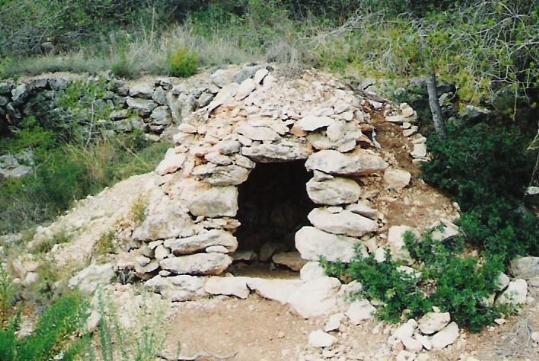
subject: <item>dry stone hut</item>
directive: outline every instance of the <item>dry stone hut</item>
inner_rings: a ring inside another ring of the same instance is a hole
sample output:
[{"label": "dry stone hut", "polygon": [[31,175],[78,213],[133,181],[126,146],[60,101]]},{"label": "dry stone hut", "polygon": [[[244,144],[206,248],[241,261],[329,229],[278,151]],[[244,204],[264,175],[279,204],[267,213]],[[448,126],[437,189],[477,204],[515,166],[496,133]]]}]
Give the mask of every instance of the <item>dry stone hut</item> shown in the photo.
[{"label": "dry stone hut", "polygon": [[[385,170],[388,165],[377,153],[374,128],[370,123],[369,114],[363,110],[362,102],[353,92],[329,77],[325,79],[307,72],[301,78],[290,80],[261,67],[253,75],[239,83],[231,82],[224,85],[210,104],[194,113],[179,126],[179,133],[174,136],[176,146],[170,149],[156,171],[161,177],[160,188],[150,196],[144,221],[133,232],[134,239],[147,243],[154,251],[155,259],[147,270],[151,273],[161,269],[161,275],[218,275],[232,264],[237,249],[260,252],[268,242],[282,246],[284,251],[297,250],[304,260],[319,260],[321,256],[331,260],[350,260],[363,237],[379,230],[376,213],[362,198],[361,178]],[[215,75],[225,78],[228,74],[224,71]],[[269,256],[259,254],[263,260]]]}]

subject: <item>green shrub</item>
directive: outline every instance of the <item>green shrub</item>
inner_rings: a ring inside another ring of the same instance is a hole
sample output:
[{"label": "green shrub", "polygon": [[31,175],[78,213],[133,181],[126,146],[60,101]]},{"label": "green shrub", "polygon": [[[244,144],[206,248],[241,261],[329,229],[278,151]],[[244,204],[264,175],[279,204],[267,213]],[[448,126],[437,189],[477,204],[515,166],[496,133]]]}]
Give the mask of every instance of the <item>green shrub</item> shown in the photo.
[{"label": "green shrub", "polygon": [[189,77],[197,73],[200,61],[199,56],[195,53],[185,48],[177,50],[171,54],[168,59],[168,66],[170,75],[180,77]]},{"label": "green shrub", "polygon": [[72,360],[77,349],[81,351],[76,345],[80,341],[73,338],[82,328],[83,324],[87,317],[87,304],[80,294],[72,293],[59,299],[48,308],[38,322],[34,331],[30,336],[18,339],[16,335],[20,325],[20,315],[14,317],[10,324],[5,328],[0,329],[0,359],[4,361],[48,361],[54,356],[63,351],[68,350],[68,354]]},{"label": "green shrub", "polygon": [[12,314],[14,304],[16,295],[16,290],[8,273],[0,263],[0,329],[4,324],[9,319]]},{"label": "green shrub", "polygon": [[415,273],[408,273],[398,268],[404,263],[393,260],[387,251],[385,262],[377,262],[372,255],[364,259],[360,254],[349,264],[321,261],[327,273],[332,276],[360,281],[363,286],[359,294],[352,295],[353,298],[364,298],[381,302],[377,310],[377,317],[383,320],[395,323],[407,318],[417,318],[432,310],[433,305],[439,307],[442,311],[450,313],[452,318],[461,326],[477,333],[484,327],[493,323],[496,318],[500,316],[500,310],[483,302],[496,291],[496,278],[504,269],[501,259],[491,257],[483,259],[463,255],[463,248],[456,243],[442,243],[433,240],[428,232],[420,242],[412,233],[407,233],[405,237],[406,245],[412,258],[419,264]]},{"label": "green shrub", "polygon": [[530,139],[521,133],[516,127],[504,126],[490,126],[480,123],[476,125],[458,128],[449,127],[448,139],[442,139],[435,135],[429,136],[428,147],[433,156],[432,161],[423,165],[423,178],[429,183],[454,196],[463,211],[460,223],[466,242],[484,249],[493,254],[504,255],[506,262],[516,255],[539,254],[539,246],[536,241],[539,237],[539,220],[534,214],[522,207],[522,198],[534,165],[533,155],[525,151]]}]

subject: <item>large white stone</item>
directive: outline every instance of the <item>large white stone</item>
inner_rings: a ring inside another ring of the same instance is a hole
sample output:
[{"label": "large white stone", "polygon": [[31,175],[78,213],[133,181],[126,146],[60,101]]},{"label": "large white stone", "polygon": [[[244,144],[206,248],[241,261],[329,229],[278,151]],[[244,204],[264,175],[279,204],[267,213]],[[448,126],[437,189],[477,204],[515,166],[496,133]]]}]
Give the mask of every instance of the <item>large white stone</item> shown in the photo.
[{"label": "large white stone", "polygon": [[404,237],[406,232],[411,232],[418,237],[417,231],[413,228],[405,225],[400,226],[393,226],[389,229],[387,238],[390,251],[393,257],[398,260],[404,260],[408,261],[412,259],[411,258],[407,249],[406,248]]},{"label": "large white stone", "polygon": [[206,282],[204,287],[205,291],[209,294],[216,295],[230,295],[245,299],[248,297],[250,292],[247,286],[247,279],[244,277],[210,277]]},{"label": "large white stone", "polygon": [[447,312],[444,313],[440,312],[429,312],[422,317],[418,322],[419,329],[423,334],[430,335],[435,333],[447,326],[450,321],[450,314]]},{"label": "large white stone", "polygon": [[351,179],[336,177],[328,180],[318,181],[312,178],[307,184],[307,192],[310,198],[317,204],[334,205],[347,204],[356,202],[359,198],[361,194],[361,188],[357,182]]},{"label": "large white stone", "polygon": [[372,319],[376,310],[368,300],[364,299],[365,300],[361,300],[353,302],[345,313],[348,318],[353,325],[359,325],[363,321]]},{"label": "large white stone", "polygon": [[183,255],[197,252],[213,246],[224,246],[230,254],[237,249],[238,245],[237,239],[229,232],[218,229],[213,229],[190,237],[175,239],[169,239],[164,242],[164,246],[170,249],[176,255]]},{"label": "large white stone", "polygon": [[368,151],[359,149],[352,153],[348,153],[344,154],[334,150],[322,150],[310,156],[306,162],[306,166],[308,170],[318,170],[325,173],[355,176],[365,175],[381,171],[387,168],[388,164],[380,157]]},{"label": "large white stone", "polygon": [[452,344],[457,340],[459,333],[459,327],[455,322],[451,322],[450,324],[433,336],[431,340],[432,346],[435,350],[439,350],[444,348]]},{"label": "large white stone", "polygon": [[324,331],[326,332],[337,331],[340,329],[341,323],[345,318],[345,315],[342,313],[338,313],[330,316],[324,327]]},{"label": "large white stone", "polygon": [[515,279],[509,283],[506,289],[496,300],[496,305],[512,305],[514,306],[524,304],[526,303],[527,291],[527,282],[522,279]]},{"label": "large white stone", "polygon": [[385,169],[383,180],[387,184],[388,188],[393,189],[398,191],[403,189],[409,184],[411,179],[411,175],[408,171],[399,169],[392,169]]},{"label": "large white stone", "polygon": [[156,169],[156,174],[163,175],[175,172],[182,167],[186,159],[186,155],[182,153],[178,154],[175,152],[174,148],[167,149],[167,151],[163,160],[159,164]]},{"label": "large white stone", "polygon": [[82,291],[90,293],[94,292],[96,288],[100,285],[105,285],[109,283],[115,275],[112,264],[108,263],[107,264],[97,265],[91,265],[81,271],[74,276],[69,280],[68,284],[70,288],[77,288]]},{"label": "large white stone", "polygon": [[233,259],[228,255],[217,253],[198,253],[198,254],[176,257],[167,258],[159,262],[161,268],[176,274],[201,275],[218,275],[225,271],[232,262]]},{"label": "large white stone", "polygon": [[323,257],[329,261],[336,262],[336,261],[349,262],[356,256],[355,247],[360,246],[360,241],[355,238],[328,233],[320,230],[314,227],[303,227],[296,233],[295,240],[296,248],[304,259],[312,261],[318,261]]},{"label": "large white stone", "polygon": [[200,190],[192,195],[191,199],[188,200],[187,207],[192,214],[196,216],[213,217],[224,216],[235,217],[238,209],[238,191],[236,187],[232,186],[226,187],[210,187],[204,190]]},{"label": "large white stone", "polygon": [[432,227],[434,229],[432,233],[432,239],[442,242],[446,241],[458,236],[460,233],[458,226],[446,219],[442,219]]},{"label": "large white stone", "polygon": [[314,131],[323,127],[327,127],[335,122],[335,120],[327,116],[320,116],[308,115],[297,121],[294,126],[301,130],[306,131]]},{"label": "large white stone", "polygon": [[237,91],[236,95],[236,99],[241,100],[242,100],[252,93],[256,88],[256,84],[254,80],[252,78],[248,78],[243,81],[240,85]]},{"label": "large white stone", "polygon": [[337,294],[340,288],[341,284],[337,278],[324,277],[306,282],[291,295],[288,301],[289,305],[300,315],[305,318],[312,318],[332,314],[337,308]]},{"label": "large white stone", "polygon": [[144,286],[155,292],[162,294],[164,297],[169,298],[173,301],[180,302],[197,299],[206,295],[204,290],[205,278],[201,277],[185,275],[181,275],[169,277],[163,277],[158,275],[145,282]]},{"label": "large white stone", "polygon": [[367,233],[378,231],[378,224],[371,219],[355,213],[345,210],[338,213],[332,213],[326,208],[315,208],[309,213],[308,218],[309,220],[315,227],[330,233],[336,234],[340,234],[355,237],[359,237]]},{"label": "large white stone", "polygon": [[292,279],[273,279],[251,278],[247,280],[247,284],[250,289],[254,291],[260,296],[267,299],[276,301],[282,304],[287,304],[290,298],[303,284],[300,280]]},{"label": "large white stone", "polygon": [[257,141],[273,141],[279,138],[279,136],[277,132],[271,128],[263,126],[257,127],[244,124],[237,129],[238,133],[252,140]]},{"label": "large white stone", "polygon": [[511,273],[515,278],[521,278],[526,280],[534,278],[539,276],[539,257],[519,257],[512,260],[510,267]]},{"label": "large white stone", "polygon": [[323,268],[320,264],[319,262],[308,262],[301,268],[300,273],[300,277],[302,281],[308,281],[320,278],[326,276],[325,272]]},{"label": "large white stone", "polygon": [[309,344],[311,347],[322,348],[329,347],[333,345],[335,343],[337,339],[333,336],[321,330],[317,330],[310,333],[308,339]]}]

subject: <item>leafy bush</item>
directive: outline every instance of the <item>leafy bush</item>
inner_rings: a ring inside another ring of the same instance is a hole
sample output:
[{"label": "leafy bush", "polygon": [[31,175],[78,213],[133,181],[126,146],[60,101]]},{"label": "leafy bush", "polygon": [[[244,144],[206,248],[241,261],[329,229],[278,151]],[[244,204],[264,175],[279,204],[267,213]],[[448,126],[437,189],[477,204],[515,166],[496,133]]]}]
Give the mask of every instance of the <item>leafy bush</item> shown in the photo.
[{"label": "leafy bush", "polygon": [[20,326],[20,315],[14,317],[10,324],[5,328],[0,329],[0,359],[4,361],[47,361],[64,350],[73,359],[76,350],[81,348],[78,344],[82,340],[77,340],[73,341],[73,337],[81,330],[83,323],[87,317],[87,305],[83,298],[79,294],[73,293],[62,297],[49,307],[38,322],[35,329],[31,335],[22,339],[17,338],[16,333]]},{"label": "leafy bush", "polygon": [[199,64],[199,56],[195,53],[187,49],[183,48],[172,53],[169,57],[168,63],[169,71],[170,75],[180,77],[189,77],[197,73]]},{"label": "leafy bush", "polygon": [[8,273],[0,263],[0,327],[2,327],[6,321],[8,321],[13,312],[12,308],[14,304],[16,295],[16,290]]},{"label": "leafy bush", "polygon": [[404,264],[393,260],[388,251],[385,262],[377,262],[372,255],[366,258],[359,255],[350,264],[321,262],[329,275],[356,280],[362,283],[363,287],[359,294],[352,296],[382,302],[376,313],[380,319],[396,323],[405,318],[417,318],[432,310],[435,305],[445,312],[449,312],[457,323],[473,332],[478,332],[484,327],[493,323],[496,318],[500,316],[500,310],[483,302],[496,291],[496,278],[504,268],[500,258],[488,258],[484,259],[462,255],[462,247],[434,241],[428,232],[422,241],[417,240],[412,233],[407,233],[405,239],[411,257],[421,265],[413,272],[407,272],[400,268]]},{"label": "leafy bush", "polygon": [[532,154],[527,153],[525,148],[529,142],[529,137],[524,136],[516,127],[488,126],[482,123],[473,126],[457,128],[450,126],[447,140],[434,135],[428,138],[428,147],[433,156],[433,160],[423,165],[423,176],[426,181],[454,196],[464,212],[460,221],[460,225],[467,242],[485,249],[493,254],[504,255],[507,261],[516,255],[539,254],[539,246],[536,241],[539,237],[539,221],[536,216],[522,207],[523,194],[534,165]]}]

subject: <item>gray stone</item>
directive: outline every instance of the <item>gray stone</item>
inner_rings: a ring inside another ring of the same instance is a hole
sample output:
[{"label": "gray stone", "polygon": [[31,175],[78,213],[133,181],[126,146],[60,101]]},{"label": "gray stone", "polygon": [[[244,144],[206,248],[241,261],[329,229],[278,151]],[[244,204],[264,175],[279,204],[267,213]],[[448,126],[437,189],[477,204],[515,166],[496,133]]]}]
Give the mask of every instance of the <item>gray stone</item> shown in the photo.
[{"label": "gray stone", "polygon": [[252,126],[245,124],[236,129],[238,133],[252,140],[265,141],[271,141],[275,140],[279,138],[279,136],[277,132],[271,128],[262,126],[258,127]]},{"label": "gray stone", "polygon": [[154,100],[157,104],[161,105],[165,105],[167,101],[166,98],[166,93],[164,89],[160,87],[157,87],[152,96],[152,100]]},{"label": "gray stone", "polygon": [[432,227],[434,229],[431,235],[433,239],[442,242],[446,241],[458,236],[460,233],[458,226],[457,226],[448,220],[442,219]]},{"label": "gray stone", "polygon": [[235,217],[238,210],[238,191],[236,187],[232,186],[226,187],[211,187],[193,194],[191,198],[187,200],[187,207],[192,214],[196,216],[213,217],[224,216]]},{"label": "gray stone", "polygon": [[250,78],[248,78],[241,82],[236,95],[236,99],[241,100],[245,99],[245,98],[253,92],[256,88],[256,84],[254,80]]},{"label": "gray stone", "polygon": [[211,164],[206,164],[204,165],[198,166],[193,169],[193,175],[201,177],[210,184],[216,186],[223,186],[238,185],[246,181],[249,174],[249,170],[236,165],[218,166]]},{"label": "gray stone", "polygon": [[168,107],[166,106],[158,106],[152,111],[150,116],[151,120],[152,123],[155,124],[159,125],[166,126],[170,125],[172,122],[172,118]]},{"label": "gray stone", "polygon": [[210,77],[212,81],[212,82],[220,88],[222,88],[226,85],[233,82],[234,80],[234,76],[236,75],[236,71],[233,69],[217,69]]},{"label": "gray stone", "polygon": [[229,232],[217,229],[213,229],[190,237],[175,239],[169,239],[164,242],[164,246],[170,249],[176,255],[181,255],[194,253],[205,249],[211,246],[223,246],[231,253],[237,249],[238,243],[235,237]]},{"label": "gray stone", "polygon": [[276,162],[306,159],[310,154],[308,147],[304,144],[293,142],[282,141],[282,142],[275,144],[270,144],[264,143],[259,145],[255,145],[247,147],[242,147],[241,152],[243,155],[257,162]]},{"label": "gray stone", "polygon": [[319,261],[322,256],[329,261],[336,262],[336,261],[349,262],[356,256],[356,247],[363,251],[362,253],[366,256],[366,251],[358,239],[350,237],[332,234],[320,230],[314,227],[303,227],[296,233],[295,240],[295,244],[300,253],[302,258],[311,261]]},{"label": "gray stone", "polygon": [[539,277],[539,257],[518,257],[511,261],[510,269],[511,273],[514,277],[523,279],[527,280],[532,278]]},{"label": "gray stone", "polygon": [[317,204],[334,205],[347,204],[356,202],[359,198],[361,194],[361,188],[356,181],[350,179],[335,177],[335,178],[323,181],[318,181],[312,178],[307,184],[307,192],[310,198]]},{"label": "gray stone", "polygon": [[413,233],[416,237],[420,237],[418,233],[414,228],[404,225],[399,226],[393,226],[389,229],[387,238],[390,251],[392,255],[395,259],[400,260],[410,261],[411,259],[410,255],[406,247],[404,237],[405,233],[409,232]]},{"label": "gray stone", "polygon": [[142,98],[151,99],[154,93],[154,87],[153,83],[145,82],[139,82],[137,83],[132,85],[129,89],[129,95],[132,97],[138,97]]},{"label": "gray stone", "polygon": [[24,102],[27,98],[29,94],[29,90],[26,84],[22,83],[17,86],[11,91],[13,104],[17,106],[23,104]]},{"label": "gray stone", "polygon": [[359,237],[367,233],[378,231],[378,224],[373,220],[358,214],[345,210],[338,213],[332,213],[326,208],[315,208],[309,213],[308,218],[311,223],[316,227],[326,232],[354,237]]},{"label": "gray stone", "polygon": [[525,304],[527,295],[527,282],[522,279],[516,279],[511,281],[507,287],[496,300],[495,305],[511,305],[515,306]]},{"label": "gray stone", "polygon": [[159,262],[162,269],[167,270],[175,274],[202,275],[218,275],[225,271],[232,262],[232,258],[227,255],[216,253],[198,253],[198,254],[176,257],[167,258]]},{"label": "gray stone", "polygon": [[307,170],[318,170],[324,172],[324,173],[359,176],[381,171],[387,168],[387,163],[377,155],[364,150],[359,150],[353,153],[343,154],[334,150],[322,150],[310,156],[306,163]]},{"label": "gray stone", "polygon": [[153,100],[141,99],[137,98],[127,97],[126,102],[128,107],[136,110],[139,111],[142,116],[149,116],[153,110],[157,107],[157,105]]}]

